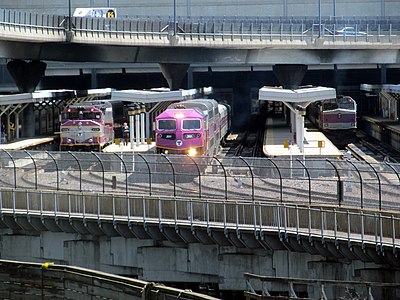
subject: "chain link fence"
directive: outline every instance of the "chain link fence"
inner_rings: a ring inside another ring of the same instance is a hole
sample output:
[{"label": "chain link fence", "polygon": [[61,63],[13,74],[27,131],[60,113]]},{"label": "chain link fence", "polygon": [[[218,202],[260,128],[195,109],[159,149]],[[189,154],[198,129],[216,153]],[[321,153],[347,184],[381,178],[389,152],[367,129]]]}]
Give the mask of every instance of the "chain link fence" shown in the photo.
[{"label": "chain link fence", "polygon": [[199,199],[211,199],[311,204],[324,203],[341,206],[348,206],[381,210],[386,209],[399,210],[398,202],[400,191],[400,164],[370,163],[348,160],[312,159],[301,160],[231,157],[196,157],[173,155],[161,155],[137,153],[58,152],[40,151],[4,151],[0,151],[0,188],[88,192],[119,195],[185,197]]}]

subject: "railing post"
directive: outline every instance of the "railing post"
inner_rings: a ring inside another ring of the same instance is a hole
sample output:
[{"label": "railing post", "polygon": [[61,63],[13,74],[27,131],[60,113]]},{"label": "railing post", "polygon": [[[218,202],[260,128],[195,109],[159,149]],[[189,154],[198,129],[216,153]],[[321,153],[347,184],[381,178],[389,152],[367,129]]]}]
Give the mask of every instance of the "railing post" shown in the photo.
[{"label": "railing post", "polygon": [[392,248],[393,254],[396,254],[396,234],[395,219],[393,215],[391,215],[392,225]]},{"label": "railing post", "polygon": [[164,154],[161,154],[161,156],[165,158],[168,162],[171,167],[173,175],[173,194],[175,198],[176,196],[176,178],[175,169],[172,163],[168,157]]},{"label": "railing post", "polygon": [[224,174],[225,186],[225,200],[229,199],[228,198],[227,185],[227,173],[224,166],[220,160],[215,156],[213,156],[213,160],[214,158],[220,165],[223,170]]},{"label": "railing post", "polygon": [[59,169],[57,161],[55,159],[51,153],[47,151],[45,151],[46,155],[47,153],[49,157],[51,157],[54,162],[54,163],[56,167],[56,190],[59,190]]},{"label": "railing post", "polygon": [[344,197],[344,192],[343,183],[341,179],[340,175],[336,166],[328,159],[325,160],[334,168],[334,169],[336,173],[337,179],[338,177],[337,186],[337,195],[339,207],[340,207]]},{"label": "railing post", "polygon": [[91,150],[91,154],[95,156],[99,162],[102,168],[102,191],[104,195],[105,192],[105,173],[104,166],[101,160],[97,154],[92,151]]},{"label": "railing post", "polygon": [[351,164],[355,169],[359,177],[360,185],[360,199],[361,197],[360,202],[361,208],[364,208],[363,201],[363,183],[361,174],[359,170],[351,160],[347,160],[347,162]]},{"label": "railing post", "polygon": [[302,165],[306,172],[308,177],[309,187],[309,204],[311,204],[311,178],[309,172],[307,168],[303,162],[301,162],[301,160],[297,158],[296,160]]},{"label": "railing post", "polygon": [[124,166],[125,174],[125,192],[127,196],[128,194],[128,180],[127,167],[124,160],[123,161],[122,157],[115,152],[114,155],[116,155],[119,159],[123,165]]},{"label": "railing post", "polygon": [[378,180],[378,191],[379,209],[380,211],[382,208],[382,201],[381,184],[380,177],[378,173],[375,168],[374,168],[370,162],[366,161],[364,162],[369,165],[371,167],[375,174]]},{"label": "railing post", "polygon": [[13,164],[13,168],[14,180],[14,188],[17,188],[17,181],[16,166],[14,159],[11,154],[7,151],[3,149],[3,153],[4,151],[10,158]]},{"label": "railing post", "polygon": [[280,183],[280,201],[282,204],[283,200],[283,181],[282,176],[280,170],[276,164],[271,158],[267,158],[274,166],[276,169],[279,175]]},{"label": "railing post", "polygon": [[201,200],[201,173],[200,169],[198,165],[193,158],[194,157],[192,157],[188,155],[186,156],[193,162],[196,167],[198,173],[199,183],[199,197]]},{"label": "railing post", "polygon": [[249,169],[250,171],[252,182],[252,198],[251,198],[253,202],[255,200],[254,183],[254,175],[251,167],[245,159],[242,158],[244,157],[239,156],[239,160],[240,158],[246,165]]},{"label": "railing post", "polygon": [[78,165],[79,169],[79,191],[82,192],[82,170],[80,162],[77,158],[72,152],[68,151],[69,154],[74,158]]}]

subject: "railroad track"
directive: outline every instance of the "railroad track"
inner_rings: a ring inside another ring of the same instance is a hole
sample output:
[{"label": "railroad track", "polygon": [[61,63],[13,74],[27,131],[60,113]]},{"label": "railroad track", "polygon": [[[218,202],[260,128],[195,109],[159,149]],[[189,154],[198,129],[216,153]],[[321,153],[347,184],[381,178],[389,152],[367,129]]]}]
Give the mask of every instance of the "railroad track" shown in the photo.
[{"label": "railroad track", "polygon": [[361,161],[374,162],[379,162],[400,163],[400,152],[397,150],[371,137],[367,136],[363,133],[359,132],[357,136],[359,140],[359,142],[353,144],[349,144],[346,149],[352,151],[352,156]]}]

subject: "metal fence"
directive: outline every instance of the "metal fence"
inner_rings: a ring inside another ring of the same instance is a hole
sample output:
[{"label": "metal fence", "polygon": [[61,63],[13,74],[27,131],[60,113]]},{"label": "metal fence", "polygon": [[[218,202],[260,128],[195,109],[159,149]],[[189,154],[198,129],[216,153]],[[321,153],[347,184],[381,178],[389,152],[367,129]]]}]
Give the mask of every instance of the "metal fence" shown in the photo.
[{"label": "metal fence", "polygon": [[26,151],[9,151],[1,150],[0,155],[0,188],[88,192],[106,194],[181,197],[208,199],[314,204],[323,203],[340,206],[352,206],[360,208],[399,210],[400,180],[400,164],[371,163],[349,160],[311,159],[301,160],[231,157],[196,157],[173,155],[161,155],[126,152],[120,153]]},{"label": "metal fence", "polygon": [[[400,246],[400,218],[397,214],[345,208],[344,209],[325,206],[315,207],[275,203],[215,200],[206,200],[185,198],[114,195],[109,195],[94,193],[17,190],[13,189],[1,189],[0,194],[0,212],[2,216],[0,223],[5,222],[2,226],[12,226],[13,222],[7,222],[4,216],[10,216],[12,220],[29,219],[28,223],[35,227],[44,230],[53,219],[59,225],[63,219],[69,224],[79,220],[86,224],[90,222],[98,225],[109,221],[116,228],[118,224],[128,226],[138,225],[147,228],[152,226],[161,230],[165,227],[186,229],[190,232],[197,228],[211,232],[217,230],[226,233],[230,231],[238,234],[246,232],[256,240],[264,240],[266,235],[275,234],[280,238],[286,239],[292,237],[298,240],[305,239],[318,239],[337,242],[341,241],[347,244],[355,243],[363,248],[371,247],[380,253],[388,251],[395,254]],[[33,225],[35,218],[39,220],[40,226]],[[84,228],[86,234],[88,229]]]},{"label": "metal fence", "polygon": [[[172,35],[180,36],[184,40],[210,40],[222,42],[231,40],[242,41],[309,41],[321,37],[329,41],[380,43],[399,43],[400,23],[399,18],[361,18],[324,19],[321,24],[317,19],[308,17],[300,18],[229,18],[225,17],[203,18],[179,18],[175,21],[170,18],[155,17],[151,18],[140,17],[125,19],[83,18],[51,15],[37,14],[12,10],[0,9],[0,26],[3,26],[4,32],[9,31],[13,33],[29,33],[46,32],[50,35],[58,35],[62,33],[66,36],[68,30],[78,37],[107,37],[117,40],[123,38],[131,39],[137,37],[152,39],[168,39]],[[341,34],[338,30],[344,27],[352,27],[354,32]]]}]

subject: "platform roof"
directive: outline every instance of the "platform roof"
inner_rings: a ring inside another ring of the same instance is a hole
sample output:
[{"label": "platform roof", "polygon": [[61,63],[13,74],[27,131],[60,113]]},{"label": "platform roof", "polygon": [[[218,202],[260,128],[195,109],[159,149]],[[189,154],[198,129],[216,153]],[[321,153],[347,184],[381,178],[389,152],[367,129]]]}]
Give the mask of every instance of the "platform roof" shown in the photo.
[{"label": "platform roof", "polygon": [[259,100],[274,101],[292,102],[297,103],[312,102],[324,100],[329,99],[336,99],[336,91],[334,88],[322,87],[318,87],[302,88],[293,90],[289,89],[284,89],[280,87],[264,87],[259,90]]},{"label": "platform roof", "polygon": [[112,93],[111,100],[120,101],[138,102],[151,103],[155,103],[167,101],[180,101],[188,99],[193,99],[197,97],[206,95],[212,93],[212,88],[191,89],[185,90],[180,90],[172,91],[167,88],[156,88],[158,89],[144,90],[131,90],[113,91]]},{"label": "platform roof", "polygon": [[0,95],[0,105],[11,105],[18,104],[33,103],[40,102],[44,100],[49,98],[53,98],[69,96],[73,97],[76,93],[72,90],[44,90],[40,91],[36,91],[32,93],[23,93],[4,95]]},{"label": "platform roof", "polygon": [[362,91],[371,92],[377,92],[384,91],[397,94],[400,94],[400,84],[362,84],[361,83],[360,88]]}]

